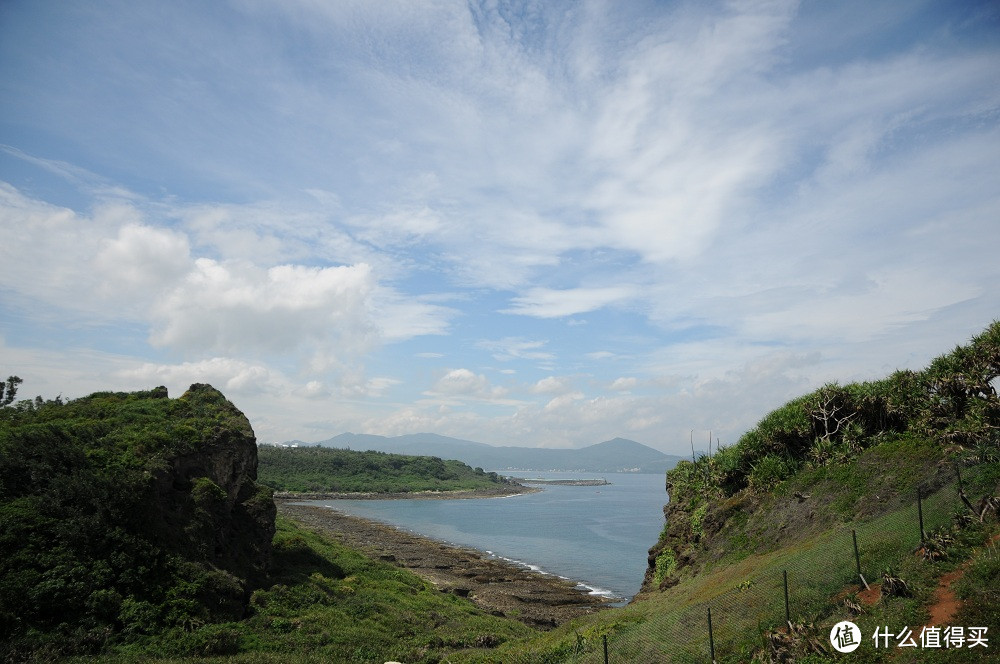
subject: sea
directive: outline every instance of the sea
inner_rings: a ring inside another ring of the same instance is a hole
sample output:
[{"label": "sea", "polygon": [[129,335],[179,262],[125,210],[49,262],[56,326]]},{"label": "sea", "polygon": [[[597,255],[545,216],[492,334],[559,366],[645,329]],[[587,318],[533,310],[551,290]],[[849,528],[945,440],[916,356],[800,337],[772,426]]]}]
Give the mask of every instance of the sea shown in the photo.
[{"label": "sea", "polygon": [[519,479],[606,479],[610,484],[599,486],[544,485],[541,492],[506,497],[445,500],[424,500],[418,499],[309,501],[351,515],[381,522],[447,543],[473,548],[492,556],[543,573],[570,579],[589,592],[627,603],[639,590],[646,569],[648,549],[655,544],[664,524],[663,507],[667,500],[663,474],[610,473],[600,474],[525,471],[504,473]]}]

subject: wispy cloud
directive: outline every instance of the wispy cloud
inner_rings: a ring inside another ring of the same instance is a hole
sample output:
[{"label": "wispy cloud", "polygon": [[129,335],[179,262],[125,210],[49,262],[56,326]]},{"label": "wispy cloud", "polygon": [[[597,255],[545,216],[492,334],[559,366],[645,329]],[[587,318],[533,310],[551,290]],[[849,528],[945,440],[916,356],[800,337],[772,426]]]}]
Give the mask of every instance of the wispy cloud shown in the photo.
[{"label": "wispy cloud", "polygon": [[555,360],[556,355],[543,349],[548,341],[540,340],[528,340],[512,337],[495,340],[480,340],[476,345],[480,348],[490,351],[495,359],[501,361],[508,361],[517,359],[524,360]]},{"label": "wispy cloud", "polygon": [[571,316],[596,310],[615,303],[626,301],[636,296],[638,290],[633,286],[613,286],[608,287],[565,289],[560,290],[544,288],[535,288],[528,290],[524,295],[513,298],[513,307],[501,311],[501,313],[525,315],[543,318],[555,318]]}]

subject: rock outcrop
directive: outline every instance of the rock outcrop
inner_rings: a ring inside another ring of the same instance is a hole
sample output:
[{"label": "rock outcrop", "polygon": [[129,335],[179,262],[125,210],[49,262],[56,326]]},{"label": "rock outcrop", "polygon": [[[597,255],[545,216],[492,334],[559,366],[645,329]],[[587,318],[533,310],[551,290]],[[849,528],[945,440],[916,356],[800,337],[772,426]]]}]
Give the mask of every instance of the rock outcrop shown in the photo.
[{"label": "rock outcrop", "polygon": [[275,507],[270,490],[257,484],[257,449],[255,435],[246,416],[211,385],[194,383],[180,399],[197,415],[209,414],[217,423],[208,431],[202,431],[202,441],[191,450],[171,457],[156,477],[156,502],[165,524],[177,539],[174,543],[186,553],[252,583],[266,573],[275,526]]},{"label": "rock outcrop", "polygon": [[229,401],[210,385],[194,385],[178,399],[169,399],[165,387],[139,392],[100,392],[79,399],[26,402],[19,407],[0,409],[0,562],[0,661],[48,661],[62,655],[93,655],[115,634],[153,634],[171,629],[196,630],[204,625],[243,618],[252,592],[266,579],[276,510],[270,490],[257,484],[257,447],[249,420]]}]

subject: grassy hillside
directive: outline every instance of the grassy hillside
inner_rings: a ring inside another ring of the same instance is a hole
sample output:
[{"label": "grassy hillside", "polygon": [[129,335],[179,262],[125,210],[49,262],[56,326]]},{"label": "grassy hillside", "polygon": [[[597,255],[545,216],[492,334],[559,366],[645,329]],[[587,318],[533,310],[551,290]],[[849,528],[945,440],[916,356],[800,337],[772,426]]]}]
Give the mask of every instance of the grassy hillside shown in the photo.
[{"label": "grassy hillside", "polygon": [[[989,471],[1000,458],[1000,405],[995,386],[1000,373],[1000,324],[996,322],[966,345],[936,359],[924,371],[898,371],[884,380],[846,385],[830,384],[790,402],[766,416],[735,445],[692,462],[684,461],[666,475],[670,502],[665,511],[667,523],[651,570],[655,586],[663,587],[700,570],[720,552],[741,548],[742,537],[759,540],[750,550],[761,553],[770,546],[825,529],[835,521],[878,516],[902,504],[913,503],[918,488],[930,492],[957,478],[961,468],[976,469],[983,480],[966,491],[976,499],[995,492],[996,474]],[[754,516],[766,514],[765,523],[780,521],[773,511],[807,502],[781,497],[794,492],[796,486],[801,494],[817,492],[800,511],[814,514],[812,520],[795,520],[795,527],[777,538],[766,530],[754,530]]]},{"label": "grassy hillside", "polygon": [[[906,626],[914,628],[930,623],[930,612],[941,577],[959,570],[964,574],[952,587],[963,604],[959,613],[947,619],[945,625],[1000,627],[1000,613],[996,600],[1000,586],[1000,550],[988,542],[1000,529],[991,515],[981,524],[962,503],[954,484],[947,484],[924,498],[922,508],[928,542],[921,546],[916,502],[886,500],[878,516],[834,517],[823,526],[798,529],[811,512],[824,509],[816,504],[799,513],[788,504],[808,506],[813,500],[849,503],[868,486],[879,502],[882,489],[926,471],[925,461],[916,456],[910,464],[897,457],[892,463],[894,474],[883,483],[871,468],[883,460],[867,453],[841,467],[844,475],[862,474],[863,479],[843,493],[826,484],[830,478],[810,479],[804,476],[777,488],[773,496],[763,497],[752,516],[729,524],[725,543],[706,543],[707,559],[697,572],[676,573],[676,582],[643,594],[627,607],[597,614],[523,642],[506,644],[494,653],[451,659],[455,662],[603,662],[603,637],[607,637],[611,662],[706,662],[710,648],[706,611],[712,610],[714,642],[717,662],[899,662],[922,661],[961,662],[991,661],[980,649],[937,653],[900,650],[876,651],[870,637],[876,627],[889,626],[897,634]],[[830,651],[828,637],[831,627],[841,620],[852,620],[860,626],[867,642],[848,659]],[[962,479],[969,494],[977,487],[997,483],[999,470],[996,463],[967,469]],[[883,572],[906,582],[909,596],[882,596]],[[866,592],[857,575],[852,534],[857,537],[862,571],[873,590]],[[784,576],[787,572],[789,587],[789,616],[795,628],[791,636],[785,622]],[[811,496],[800,503],[795,493]],[[825,646],[826,654],[812,647]],[[831,493],[821,495],[824,485]]]},{"label": "grassy hillside", "polygon": [[497,489],[507,485],[507,481],[495,473],[472,468],[461,462],[426,456],[411,456],[370,451],[356,451],[318,447],[287,448],[262,445],[258,450],[260,482],[277,491],[302,492],[352,492],[407,493],[425,491],[447,491]]},{"label": "grassy hillside", "polygon": [[381,561],[372,560],[279,516],[274,540],[272,572],[266,584],[252,594],[249,614],[244,620],[207,624],[192,631],[180,629],[132,639],[107,650],[99,661],[121,663],[154,659],[165,662],[220,661],[259,664],[313,662],[364,663],[392,661],[420,664],[436,663],[463,651],[486,652],[510,640],[523,640],[537,632],[519,622],[486,614],[464,598],[440,592],[414,574]]},{"label": "grassy hillside", "polygon": [[[0,407],[0,662],[100,661],[199,660],[215,657],[250,662],[438,662],[449,652],[489,648],[534,634],[520,622],[486,614],[464,598],[442,592],[410,573],[364,556],[286,521],[276,523],[270,489],[254,483],[259,458],[252,430],[244,415],[209,385],[195,385],[179,399],[169,399],[165,388],[133,393],[99,393],[71,402],[35,400]],[[337,465],[357,483],[338,485],[339,490],[420,490],[495,486],[499,478],[454,462],[371,453],[302,449],[275,450],[264,458],[284,460],[289,477],[309,477],[320,461]]]}]

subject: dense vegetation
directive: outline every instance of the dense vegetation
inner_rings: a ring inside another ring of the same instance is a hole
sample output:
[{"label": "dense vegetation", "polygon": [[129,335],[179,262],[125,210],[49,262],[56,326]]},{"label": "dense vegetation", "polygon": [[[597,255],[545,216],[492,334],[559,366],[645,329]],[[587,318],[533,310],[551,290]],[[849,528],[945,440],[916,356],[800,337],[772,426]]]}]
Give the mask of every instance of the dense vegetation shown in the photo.
[{"label": "dense vegetation", "polygon": [[14,402],[7,388],[8,407],[0,408],[0,660],[49,659],[63,653],[94,652],[110,644],[172,629],[190,630],[212,621],[239,619],[266,558],[273,529],[273,504],[268,490],[256,487],[250,476],[239,476],[231,494],[199,469],[198,449],[216,449],[232,465],[240,445],[254,447],[247,419],[211,386],[195,386],[181,398],[169,399],[165,388],[136,393],[100,393],[66,403],[59,399]]},{"label": "dense vegetation", "polygon": [[278,447],[265,445],[258,448],[259,468],[259,482],[277,491],[329,493],[355,492],[396,493],[493,489],[505,487],[507,481],[493,472],[486,473],[480,468],[474,469],[461,462],[426,456],[412,456],[371,451],[357,451],[320,447]]},{"label": "dense vegetation", "polygon": [[[244,415],[210,386],[195,386],[179,399],[168,399],[165,388],[133,393],[98,393],[78,400],[15,400],[19,378],[11,377],[0,386],[0,543],[0,662],[50,661],[64,657],[129,661],[241,654],[253,661],[297,661],[380,662],[394,658],[409,662],[438,662],[444,653],[488,647],[532,633],[518,621],[486,615],[466,599],[442,593],[410,573],[370,559],[282,520],[275,535],[272,490],[245,477],[228,483],[221,477],[257,472],[258,457],[252,431]],[[310,448],[263,448],[260,461],[278,488],[313,490],[413,491],[497,487],[504,481],[495,474],[434,458]],[[265,524],[239,519],[240,510],[255,510]],[[260,550],[253,532],[267,539],[267,551]]]},{"label": "dense vegetation", "polygon": [[443,662],[455,652],[495,647],[509,640],[518,640],[535,633],[520,622],[487,614],[462,597],[441,592],[412,573],[384,562],[373,560],[279,516],[274,540],[272,569],[266,584],[252,594],[248,616],[243,620],[207,624],[190,631],[175,629],[136,639],[108,650],[104,661],[130,662],[156,658],[199,659],[210,656],[237,656],[224,661],[263,663],[309,662],[365,663],[392,660],[414,664]]},{"label": "dense vegetation", "polygon": [[[995,322],[970,343],[934,360],[924,371],[897,371],[884,380],[844,385],[830,384],[788,403],[767,415],[734,445],[692,461],[682,461],[666,477],[671,502],[661,555],[672,556],[682,566],[681,561],[696,559],[706,524],[720,529],[725,522],[755,509],[759,497],[772,492],[798,474],[816,480],[835,477],[838,489],[848,488],[866,476],[878,481],[902,457],[922,457],[925,472],[887,489],[911,499],[915,486],[927,481],[926,490],[955,477],[955,468],[1000,461],[1000,404],[995,385],[1000,373],[1000,322]],[[848,475],[841,469],[862,457],[880,462],[869,464],[867,472],[854,465],[855,473]],[[846,518],[862,505],[841,500]],[[946,476],[936,477],[943,461],[951,470]],[[992,489],[987,479],[979,491]]]}]

